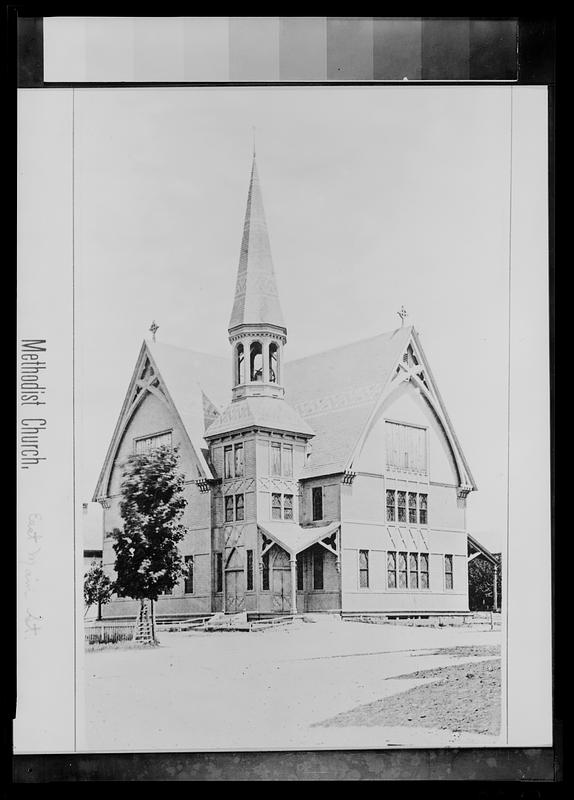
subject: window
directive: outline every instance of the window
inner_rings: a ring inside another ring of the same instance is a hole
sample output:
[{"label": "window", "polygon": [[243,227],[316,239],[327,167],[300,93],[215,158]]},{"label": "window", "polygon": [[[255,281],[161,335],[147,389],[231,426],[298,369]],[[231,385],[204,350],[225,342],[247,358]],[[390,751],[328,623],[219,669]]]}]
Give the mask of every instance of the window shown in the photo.
[{"label": "window", "polygon": [[420,589],[429,589],[429,567],[428,554],[424,553],[421,553],[419,559],[420,557]]},{"label": "window", "polygon": [[220,551],[215,554],[215,561],[216,583],[216,592],[223,592],[223,555]]},{"label": "window", "polygon": [[250,349],[250,380],[253,382],[259,382],[263,380],[263,365],[262,346],[260,342],[252,342]]},{"label": "window", "polygon": [[386,429],[387,468],[406,470],[422,473],[427,473],[426,431],[424,428],[392,422],[386,422]]},{"label": "window", "polygon": [[281,494],[273,493],[272,496],[272,502],[271,515],[272,519],[281,520]]},{"label": "window", "polygon": [[293,495],[285,494],[284,497],[284,516],[283,514],[285,520],[293,520]]},{"label": "window", "polygon": [[194,590],[194,557],[191,555],[189,555],[184,557],[185,565],[185,571],[184,590],[185,594],[193,594]]},{"label": "window", "polygon": [[313,590],[323,590],[323,554],[320,550],[315,550],[313,554]]},{"label": "window", "polygon": [[224,449],[224,477],[229,478],[233,477],[233,446],[226,446]]},{"label": "window", "polygon": [[359,588],[369,588],[369,570],[368,555],[369,555],[367,550],[359,550]]},{"label": "window", "polygon": [[224,497],[225,507],[225,522],[234,522],[234,499],[233,495],[229,495]]},{"label": "window", "polygon": [[388,588],[397,588],[397,563],[396,552],[390,551],[387,554],[387,582]]},{"label": "window", "polygon": [[408,584],[407,556],[407,552],[399,552],[398,557],[398,571],[399,583],[398,581],[399,588],[407,588]]},{"label": "window", "polygon": [[289,477],[293,476],[293,449],[292,445],[283,445],[283,475]]},{"label": "window", "polygon": [[445,580],[445,587],[448,591],[453,589],[453,556],[445,554],[444,558]]},{"label": "window", "polygon": [[386,501],[387,517],[387,521],[394,522],[396,518],[396,494],[394,490],[386,490]]},{"label": "window", "polygon": [[406,492],[402,491],[397,491],[398,501],[398,522],[406,522]]},{"label": "window", "polygon": [[270,586],[270,582],[269,579],[270,575],[269,562],[269,551],[263,555],[262,560],[262,590],[269,590]]},{"label": "window", "polygon": [[312,490],[312,517],[314,521],[323,519],[323,504],[322,487],[314,487]]},{"label": "window", "polygon": [[245,379],[244,347],[243,344],[238,344],[236,351],[236,385],[244,383]]},{"label": "window", "polygon": [[241,443],[235,445],[235,477],[242,477],[244,473],[244,465],[243,444]]},{"label": "window", "polygon": [[271,445],[271,475],[276,476],[281,476],[281,444],[274,442]]},{"label": "window", "polygon": [[418,577],[418,554],[414,553],[409,553],[409,589],[417,589],[419,584]]},{"label": "window", "polygon": [[409,523],[413,524],[417,524],[417,494],[409,492],[408,495],[408,519]]},{"label": "window", "polygon": [[236,521],[244,520],[244,494],[236,494],[235,497],[235,517]]},{"label": "window", "polygon": [[248,591],[252,591],[254,587],[253,554],[253,550],[248,548],[247,553],[247,566],[246,587]]},{"label": "window", "polygon": [[303,558],[300,553],[297,559],[297,569],[296,567],[297,575],[297,591],[303,591],[304,587],[304,569]]},{"label": "window", "polygon": [[269,378],[270,382],[279,382],[279,349],[277,343],[271,343],[269,347],[269,367],[270,373]]},{"label": "window", "polygon": [[427,494],[419,494],[419,524],[424,525],[428,524],[428,516],[427,512],[428,506],[428,498]]},{"label": "window", "polygon": [[135,453],[139,455],[160,447],[172,447],[172,431],[147,437],[138,439],[135,440]]},{"label": "window", "polygon": [[388,589],[403,588],[412,590],[429,588],[429,557],[427,553],[412,553],[389,551],[387,553],[387,585]]}]

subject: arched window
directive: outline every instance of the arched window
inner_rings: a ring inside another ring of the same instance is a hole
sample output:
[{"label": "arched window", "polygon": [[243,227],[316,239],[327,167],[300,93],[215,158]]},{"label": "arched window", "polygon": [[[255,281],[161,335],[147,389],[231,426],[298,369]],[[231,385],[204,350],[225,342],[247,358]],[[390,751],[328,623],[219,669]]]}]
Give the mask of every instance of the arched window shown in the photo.
[{"label": "arched window", "polygon": [[270,376],[269,378],[270,382],[279,382],[279,346],[275,343],[271,343],[269,347],[269,362]]},{"label": "arched window", "polygon": [[263,363],[262,346],[260,342],[252,342],[250,349],[250,380],[259,382],[263,380]]},{"label": "arched window", "polygon": [[238,344],[236,350],[236,385],[244,383],[245,379],[244,349],[243,344]]}]

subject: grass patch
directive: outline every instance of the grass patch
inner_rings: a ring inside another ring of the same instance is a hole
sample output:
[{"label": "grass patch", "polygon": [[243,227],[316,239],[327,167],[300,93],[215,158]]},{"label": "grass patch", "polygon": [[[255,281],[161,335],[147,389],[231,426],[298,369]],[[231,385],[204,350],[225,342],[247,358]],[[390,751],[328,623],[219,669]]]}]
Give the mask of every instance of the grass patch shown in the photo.
[{"label": "grass patch", "polygon": [[98,642],[85,645],[85,651],[88,652],[103,650],[126,650],[151,649],[160,646],[160,642],[158,641],[154,644],[146,644],[139,642],[135,642],[131,640],[123,640],[125,641],[109,642]]}]

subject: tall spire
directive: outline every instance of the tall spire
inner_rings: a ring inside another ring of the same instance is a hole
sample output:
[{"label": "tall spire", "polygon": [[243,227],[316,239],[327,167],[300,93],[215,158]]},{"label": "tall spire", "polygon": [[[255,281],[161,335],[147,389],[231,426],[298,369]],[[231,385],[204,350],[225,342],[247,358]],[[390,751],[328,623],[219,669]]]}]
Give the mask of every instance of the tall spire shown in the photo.
[{"label": "tall spire", "polygon": [[241,325],[270,324],[284,329],[283,315],[281,309],[273,265],[257,168],[254,142],[252,167],[247,202],[242,241],[233,307],[229,324],[230,331]]}]

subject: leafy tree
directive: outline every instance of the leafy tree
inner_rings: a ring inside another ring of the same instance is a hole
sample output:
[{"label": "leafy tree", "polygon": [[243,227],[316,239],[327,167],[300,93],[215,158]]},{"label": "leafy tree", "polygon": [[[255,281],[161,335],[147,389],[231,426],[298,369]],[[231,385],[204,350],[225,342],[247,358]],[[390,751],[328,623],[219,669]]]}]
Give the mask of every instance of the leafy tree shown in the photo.
[{"label": "leafy tree", "polygon": [[[479,556],[469,563],[469,608],[476,611],[485,610],[491,610],[495,608],[494,597],[494,565],[484,557]],[[501,609],[502,589],[502,579],[501,554],[494,554],[498,561],[497,588],[497,608]]]},{"label": "leafy tree", "polygon": [[[133,455],[127,461],[123,471],[121,487],[120,513],[123,521],[123,530],[115,529],[113,533],[115,541],[113,546],[116,554],[115,568],[117,575],[113,590],[121,597],[128,596],[141,601],[134,639],[156,642],[155,636],[153,604],[160,594],[171,591],[183,573],[184,567],[177,545],[184,536],[185,528],[179,522],[187,503],[183,493],[185,476],[177,470],[179,457],[177,449],[163,446],[145,453]],[[150,601],[150,615],[147,611],[146,600]]]},{"label": "leafy tree", "polygon": [[87,614],[92,605],[98,603],[98,620],[101,616],[101,606],[110,600],[113,590],[112,582],[109,577],[105,574],[101,565],[94,561],[90,566],[90,568],[84,577],[84,598],[86,607],[84,616]]}]

